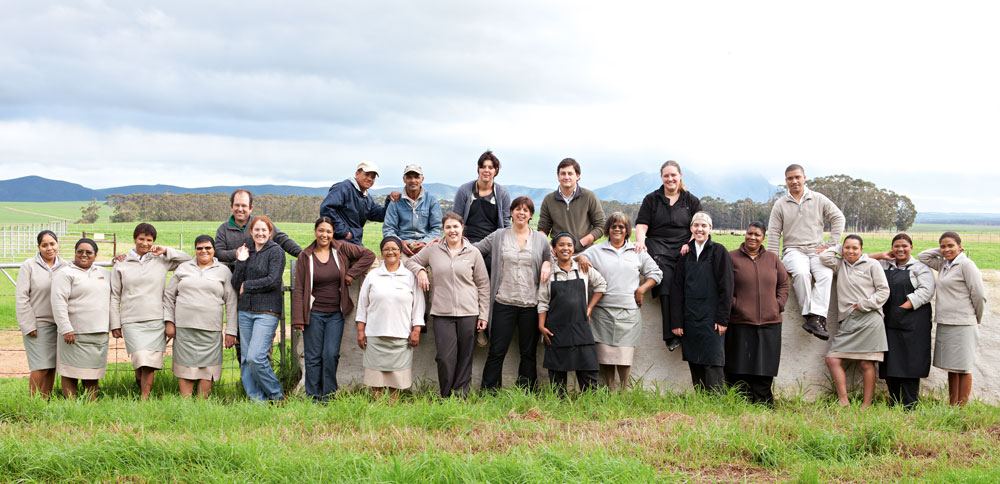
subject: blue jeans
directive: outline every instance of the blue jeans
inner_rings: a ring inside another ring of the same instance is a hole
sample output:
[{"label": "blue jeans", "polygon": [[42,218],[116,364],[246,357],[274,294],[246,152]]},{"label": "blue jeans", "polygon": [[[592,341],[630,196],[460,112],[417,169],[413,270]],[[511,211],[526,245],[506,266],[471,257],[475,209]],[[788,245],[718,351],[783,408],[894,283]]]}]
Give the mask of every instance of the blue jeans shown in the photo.
[{"label": "blue jeans", "polygon": [[267,352],[271,348],[279,321],[275,315],[239,311],[238,315],[239,327],[239,337],[242,349],[241,370],[241,380],[246,393],[251,399],[259,401],[272,400],[279,400],[283,398],[282,388],[271,366]]},{"label": "blue jeans", "polygon": [[340,353],[341,342],[345,323],[341,312],[320,312],[315,310],[310,312],[310,322],[304,329],[305,389],[307,394],[315,398],[324,399],[338,390],[338,386],[336,375]]}]

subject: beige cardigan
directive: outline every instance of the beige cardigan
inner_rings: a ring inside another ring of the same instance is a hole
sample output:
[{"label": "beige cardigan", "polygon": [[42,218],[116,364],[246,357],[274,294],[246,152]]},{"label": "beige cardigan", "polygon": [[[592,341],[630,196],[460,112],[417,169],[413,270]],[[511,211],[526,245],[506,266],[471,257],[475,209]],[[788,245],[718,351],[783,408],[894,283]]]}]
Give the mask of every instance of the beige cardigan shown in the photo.
[{"label": "beige cardigan", "polygon": [[433,276],[433,282],[431,300],[431,314],[437,316],[464,317],[478,315],[478,319],[488,321],[490,308],[490,284],[482,254],[468,240],[463,238],[463,246],[453,258],[444,239],[437,244],[428,246],[406,261],[405,266],[415,275],[429,266]]},{"label": "beige cardigan", "polygon": [[981,273],[973,261],[963,252],[956,256],[949,266],[937,247],[921,252],[917,259],[938,272],[934,309],[934,319],[936,324],[957,325],[973,325],[981,323],[986,301],[985,291]]},{"label": "beige cardigan", "polygon": [[54,325],[50,296],[51,285],[53,277],[59,270],[68,265],[67,261],[57,256],[51,269],[43,260],[38,254],[33,258],[25,260],[19,268],[15,291],[15,303],[18,326],[24,336],[42,327]]},{"label": "beige cardigan", "polygon": [[837,301],[837,321],[844,321],[853,311],[856,303],[859,311],[865,312],[876,311],[884,317],[883,306],[888,299],[890,290],[884,271],[879,263],[864,254],[852,265],[842,257],[842,244],[834,247],[829,248],[820,254],[820,260],[824,265],[833,269],[836,277]]},{"label": "beige cardigan", "polygon": [[196,261],[188,261],[177,267],[163,294],[162,301],[162,316],[165,321],[173,322],[176,327],[213,331],[223,331],[223,314],[226,318],[225,333],[236,336],[238,326],[238,316],[237,312],[238,296],[231,283],[232,274],[228,267],[214,258],[213,264],[203,269],[199,268]]},{"label": "beige cardigan", "polygon": [[784,250],[795,249],[808,254],[814,253],[821,246],[827,244],[823,241],[825,220],[831,222],[830,246],[838,245],[845,226],[845,218],[841,210],[828,198],[822,194],[806,189],[800,202],[796,200],[788,193],[774,202],[769,218],[767,234],[767,249],[779,255],[785,252],[779,252],[779,245],[783,246]]},{"label": "beige cardigan", "polygon": [[110,270],[94,265],[85,271],[74,264],[69,264],[57,272],[53,277],[51,288],[51,302],[53,317],[60,335],[72,332],[80,334],[106,333],[111,330],[120,328],[120,324],[116,325],[110,319],[110,289],[111,275]]},{"label": "beige cardigan", "polygon": [[115,264],[111,287],[111,312],[112,324],[119,327],[124,323],[158,320],[163,317],[162,301],[167,272],[175,270],[179,264],[191,260],[190,256],[176,249],[168,248],[166,254],[159,256],[150,255],[140,262],[134,251],[130,251],[125,260]]}]

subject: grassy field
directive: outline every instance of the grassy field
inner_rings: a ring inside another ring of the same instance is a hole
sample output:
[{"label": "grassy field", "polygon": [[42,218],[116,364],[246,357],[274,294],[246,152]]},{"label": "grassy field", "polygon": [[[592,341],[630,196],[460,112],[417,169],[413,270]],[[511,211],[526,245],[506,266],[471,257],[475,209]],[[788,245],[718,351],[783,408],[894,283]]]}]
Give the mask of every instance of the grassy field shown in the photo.
[{"label": "grassy field", "polygon": [[559,483],[570,482],[727,482],[869,483],[884,482],[988,483],[1000,481],[1000,408],[974,403],[961,410],[930,401],[910,413],[879,404],[867,411],[837,408],[828,401],[781,400],[773,410],[753,406],[732,395],[664,394],[642,389],[615,395],[603,390],[562,398],[546,390],[536,394],[507,389],[495,395],[472,394],[467,400],[437,398],[426,386],[392,404],[351,388],[324,406],[294,397],[283,406],[254,404],[233,396],[234,391],[222,389],[204,403],[170,395],[139,403],[130,388],[106,387],[97,403],[75,402],[56,397],[47,402],[20,394],[0,393],[0,480],[6,482],[467,482]]},{"label": "grassy field", "polygon": [[[74,201],[72,202],[0,202],[0,224],[15,223],[21,223],[44,222],[63,219],[73,222],[79,219],[81,215],[81,208],[90,203],[89,201]],[[107,222],[113,210],[102,201],[99,221]]]}]

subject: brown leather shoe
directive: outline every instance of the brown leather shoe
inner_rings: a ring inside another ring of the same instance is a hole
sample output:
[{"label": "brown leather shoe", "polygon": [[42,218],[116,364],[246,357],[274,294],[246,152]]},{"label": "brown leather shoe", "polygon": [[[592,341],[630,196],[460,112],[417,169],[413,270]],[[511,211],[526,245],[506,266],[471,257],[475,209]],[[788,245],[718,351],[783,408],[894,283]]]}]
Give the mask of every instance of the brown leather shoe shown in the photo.
[{"label": "brown leather shoe", "polygon": [[829,334],[825,327],[825,318],[815,315],[810,314],[802,326],[804,330],[818,338],[825,341],[829,339]]}]

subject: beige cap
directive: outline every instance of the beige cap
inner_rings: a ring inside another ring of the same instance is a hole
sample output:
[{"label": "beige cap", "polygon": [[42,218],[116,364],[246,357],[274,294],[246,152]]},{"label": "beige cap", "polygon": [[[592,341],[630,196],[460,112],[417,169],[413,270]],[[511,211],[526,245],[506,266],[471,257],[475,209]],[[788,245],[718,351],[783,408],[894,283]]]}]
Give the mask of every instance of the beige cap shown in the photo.
[{"label": "beige cap", "polygon": [[423,176],[422,166],[415,164],[409,164],[404,168],[404,172],[403,174],[405,175],[411,172],[414,172],[422,176]]},{"label": "beige cap", "polygon": [[710,226],[712,226],[712,219],[709,213],[704,211],[700,211],[695,213],[692,217],[692,225],[696,221],[701,221],[706,222]]},{"label": "beige cap", "polygon": [[361,161],[357,166],[357,168],[365,172],[375,172],[377,176],[379,171],[377,166],[374,162],[368,161]]}]

